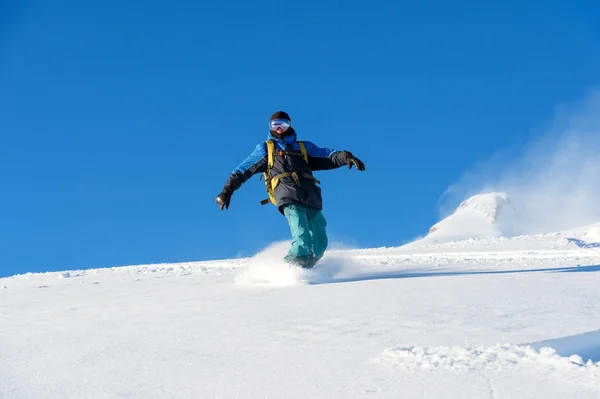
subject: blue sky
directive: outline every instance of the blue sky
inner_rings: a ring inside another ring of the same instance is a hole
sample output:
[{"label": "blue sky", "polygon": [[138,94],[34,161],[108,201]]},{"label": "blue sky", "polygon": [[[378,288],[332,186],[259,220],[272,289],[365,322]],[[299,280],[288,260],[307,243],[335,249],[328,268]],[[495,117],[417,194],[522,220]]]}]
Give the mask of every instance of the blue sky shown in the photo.
[{"label": "blue sky", "polygon": [[444,190],[473,165],[502,148],[517,147],[552,117],[557,104],[573,102],[600,83],[600,7],[596,1],[506,1],[502,2],[440,1],[263,1],[199,2],[42,0],[2,3],[0,13],[0,274],[249,256],[273,241],[289,239],[289,227],[273,206],[259,206],[266,193],[257,175],[235,193],[229,211],[220,212],[213,201],[231,172],[266,135],[270,113],[280,109],[289,112],[300,139],[310,140],[321,146],[352,151],[368,166],[364,173],[342,169],[320,173],[331,242],[340,245],[370,247],[399,245],[425,232],[438,218],[437,203]]}]

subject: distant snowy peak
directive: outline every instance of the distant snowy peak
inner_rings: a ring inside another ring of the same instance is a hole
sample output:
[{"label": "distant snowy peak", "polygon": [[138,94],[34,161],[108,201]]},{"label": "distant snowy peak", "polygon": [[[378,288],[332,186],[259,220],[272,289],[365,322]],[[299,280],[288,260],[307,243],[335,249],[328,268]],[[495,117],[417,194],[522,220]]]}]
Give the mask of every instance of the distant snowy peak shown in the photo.
[{"label": "distant snowy peak", "polygon": [[511,235],[515,220],[515,210],[511,204],[509,197],[506,193],[491,192],[490,193],[474,195],[461,203],[455,212],[430,228],[428,236],[423,239],[426,241],[440,241],[457,240],[473,238],[493,237]]},{"label": "distant snowy peak", "polygon": [[474,195],[460,204],[457,211],[468,209],[481,213],[490,223],[497,223],[499,218],[507,212],[512,213],[514,210],[506,193],[495,193]]}]

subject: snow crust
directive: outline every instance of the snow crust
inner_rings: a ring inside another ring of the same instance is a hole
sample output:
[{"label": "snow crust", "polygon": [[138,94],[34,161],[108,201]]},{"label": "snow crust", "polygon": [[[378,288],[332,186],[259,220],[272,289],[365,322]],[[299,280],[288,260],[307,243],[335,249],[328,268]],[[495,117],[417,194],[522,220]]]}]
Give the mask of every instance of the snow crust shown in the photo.
[{"label": "snow crust", "polygon": [[[600,245],[594,245],[593,236],[598,224],[562,232],[513,237],[497,236],[438,242],[422,240],[400,247],[330,251],[316,269],[308,271],[287,268],[280,260],[287,249],[288,242],[275,243],[251,258],[27,274],[0,279],[0,399],[145,398],[217,397],[222,398],[414,398],[558,398],[599,399],[600,393],[600,293],[597,282],[600,271]],[[498,220],[499,215],[483,210],[482,219]],[[463,208],[475,211],[469,203]]]}]

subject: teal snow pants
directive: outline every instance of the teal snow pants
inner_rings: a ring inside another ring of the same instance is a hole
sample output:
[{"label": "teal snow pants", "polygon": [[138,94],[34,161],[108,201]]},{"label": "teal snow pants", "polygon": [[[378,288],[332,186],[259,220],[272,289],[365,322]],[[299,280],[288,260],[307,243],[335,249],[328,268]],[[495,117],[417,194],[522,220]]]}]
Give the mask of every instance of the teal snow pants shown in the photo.
[{"label": "teal snow pants", "polygon": [[294,203],[292,203],[284,206],[283,212],[289,224],[292,237],[291,245],[286,260],[304,267],[312,267],[322,258],[328,245],[328,239],[326,231],[327,223],[321,211],[321,210]]}]

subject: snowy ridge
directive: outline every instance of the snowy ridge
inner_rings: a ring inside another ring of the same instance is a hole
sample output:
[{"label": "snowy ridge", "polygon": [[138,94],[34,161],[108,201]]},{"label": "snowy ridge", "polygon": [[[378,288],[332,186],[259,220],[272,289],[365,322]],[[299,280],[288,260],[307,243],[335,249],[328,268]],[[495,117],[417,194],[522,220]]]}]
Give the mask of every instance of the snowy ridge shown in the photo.
[{"label": "snowy ridge", "polygon": [[[343,250],[329,250],[325,259],[328,264],[333,262],[366,266],[376,266],[394,261],[398,267],[407,262],[417,266],[456,261],[464,262],[477,261],[482,265],[505,261],[513,262],[517,260],[533,265],[542,263],[563,264],[575,264],[600,257],[600,234],[600,223],[562,232],[532,235],[528,236],[471,238],[452,241],[432,242],[425,240],[418,240],[399,247],[389,247]],[[61,272],[29,273],[0,279],[1,280],[72,278],[86,276],[119,275],[125,278],[162,275],[167,276],[182,276],[192,274],[220,275],[240,271],[241,276],[236,279],[241,285],[246,277],[251,284],[251,280],[270,279],[301,279],[301,273],[291,268],[287,274],[281,270],[281,258],[285,255],[290,241],[280,241],[272,244],[252,257],[244,258],[188,262],[139,265],[80,270],[68,270]]]}]

